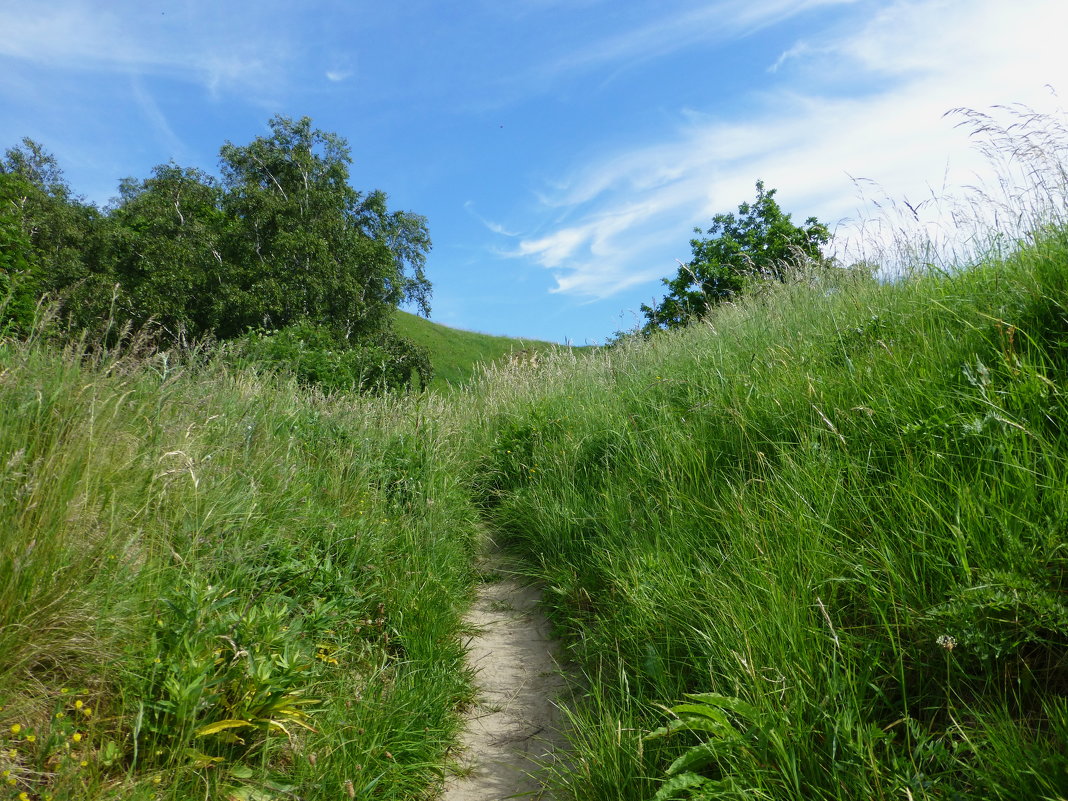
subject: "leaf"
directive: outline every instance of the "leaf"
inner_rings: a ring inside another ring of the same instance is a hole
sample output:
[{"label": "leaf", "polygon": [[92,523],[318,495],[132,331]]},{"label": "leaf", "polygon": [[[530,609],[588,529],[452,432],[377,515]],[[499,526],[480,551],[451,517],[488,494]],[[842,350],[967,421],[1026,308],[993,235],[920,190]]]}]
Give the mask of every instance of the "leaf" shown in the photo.
[{"label": "leaf", "polygon": [[714,741],[700,744],[691,748],[671,764],[666,772],[670,777],[683,771],[688,771],[717,763],[726,749],[722,741]]},{"label": "leaf", "polygon": [[720,738],[735,739],[741,735],[720,712],[718,717],[713,715],[694,715],[690,714],[671,721],[647,735],[645,739],[657,739],[680,729],[697,732],[705,732]]},{"label": "leaf", "polygon": [[707,784],[710,780],[693,773],[684,773],[669,779],[662,785],[653,798],[653,801],[665,801],[676,798],[680,791],[698,787]]},{"label": "leaf", "polygon": [[282,796],[268,790],[247,785],[234,788],[227,788],[225,792],[225,798],[229,801],[274,801]]},{"label": "leaf", "polygon": [[688,728],[686,720],[675,719],[670,721],[665,725],[654,730],[645,736],[645,740],[656,739],[666,736],[681,728]]},{"label": "leaf", "polygon": [[[291,739],[291,736],[288,730],[279,722],[275,720],[266,720],[265,722],[268,728],[275,728],[282,731],[287,737],[287,738]],[[300,723],[297,721],[293,721],[296,722]]]},{"label": "leaf", "polygon": [[212,757],[190,748],[186,748],[183,753],[198,767],[207,767],[225,760],[221,757]]},{"label": "leaf", "polygon": [[735,697],[729,697],[714,693],[698,693],[694,694],[686,694],[686,697],[694,701],[730,711],[754,723],[759,717],[759,713],[755,707]]},{"label": "leaf", "polygon": [[249,727],[255,725],[249,721],[236,719],[224,719],[202,727],[195,731],[195,737],[201,737],[211,735],[229,729],[240,727]]},{"label": "leaf", "polygon": [[689,716],[700,716],[726,723],[728,722],[727,718],[723,711],[717,707],[705,704],[681,704],[672,708],[672,712],[681,718]]}]

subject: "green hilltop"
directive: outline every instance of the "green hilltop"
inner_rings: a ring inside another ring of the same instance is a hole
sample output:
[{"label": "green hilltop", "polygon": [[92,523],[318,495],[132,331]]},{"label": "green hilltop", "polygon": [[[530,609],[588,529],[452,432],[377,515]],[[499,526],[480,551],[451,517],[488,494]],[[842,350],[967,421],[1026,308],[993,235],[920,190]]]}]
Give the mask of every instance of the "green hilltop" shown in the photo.
[{"label": "green hilltop", "polygon": [[394,331],[428,349],[435,376],[429,385],[433,389],[445,389],[466,384],[478,373],[480,365],[488,365],[507,361],[512,354],[545,353],[560,349],[585,350],[590,348],[570,348],[546,341],[493,335],[449,327],[398,309],[394,321]]}]

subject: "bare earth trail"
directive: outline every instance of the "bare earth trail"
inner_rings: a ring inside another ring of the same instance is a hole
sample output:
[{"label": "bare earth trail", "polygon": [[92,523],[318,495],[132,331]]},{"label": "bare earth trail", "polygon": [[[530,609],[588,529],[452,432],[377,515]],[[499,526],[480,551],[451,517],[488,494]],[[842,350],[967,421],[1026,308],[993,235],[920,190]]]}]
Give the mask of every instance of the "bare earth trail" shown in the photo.
[{"label": "bare earth trail", "polygon": [[538,763],[550,763],[564,754],[565,742],[559,731],[562,717],[557,706],[568,687],[555,658],[555,643],[550,637],[549,624],[538,607],[540,592],[510,574],[505,559],[493,546],[482,567],[491,579],[481,586],[477,600],[465,619],[475,632],[468,646],[468,664],[476,672],[477,702],[468,715],[458,774],[447,781],[441,801],[499,801],[516,797],[542,801],[553,799],[538,778]]}]

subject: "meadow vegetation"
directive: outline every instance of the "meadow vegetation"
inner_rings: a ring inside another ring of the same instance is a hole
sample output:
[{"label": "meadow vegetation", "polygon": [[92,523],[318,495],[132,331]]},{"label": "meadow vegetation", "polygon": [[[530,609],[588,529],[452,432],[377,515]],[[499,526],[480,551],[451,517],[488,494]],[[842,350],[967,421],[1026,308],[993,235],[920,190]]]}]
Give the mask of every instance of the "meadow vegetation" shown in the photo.
[{"label": "meadow vegetation", "polygon": [[[457,329],[438,324],[417,315],[398,310],[393,325],[394,331],[429,352],[434,375],[427,385],[432,389],[443,392],[473,382],[480,374],[483,367],[496,363],[507,364],[516,359],[530,358],[530,354],[537,353],[540,360],[547,352],[561,349],[560,345],[549,342],[493,335]],[[589,349],[581,346],[575,350],[581,352]]]},{"label": "meadow vegetation", "polygon": [[450,441],[457,436],[433,396],[409,402],[324,396],[288,381],[226,366],[213,357],[139,352],[134,341],[104,353],[32,339],[0,345],[0,668],[0,799],[231,798],[245,801],[295,797],[417,797],[437,781],[456,730],[456,710],[470,695],[459,632],[471,585],[478,530]]},{"label": "meadow vegetation", "polygon": [[553,615],[590,690],[574,713],[577,759],[563,779],[575,799],[668,798],[691,787],[695,798],[1062,798],[1068,789],[1068,668],[1066,406],[1064,394],[1068,237],[1047,238],[1003,263],[890,285],[864,281],[828,288],[798,283],[721,309],[701,326],[614,351],[579,371],[564,363],[524,383],[489,382],[495,395],[477,485],[485,513],[546,587]]},{"label": "meadow vegetation", "polygon": [[471,699],[460,615],[472,596],[481,527],[489,526],[546,591],[548,609],[572,662],[578,700],[567,712],[574,754],[553,769],[557,797],[576,799],[1062,799],[1068,797],[1068,404],[1068,245],[1061,150],[1050,163],[1016,146],[1046,183],[1017,229],[999,229],[952,265],[914,258],[911,273],[877,281],[869,270],[800,264],[719,304],[703,320],[679,330],[632,336],[590,354],[556,351],[534,365],[497,364],[449,394],[365,395],[331,392],[210,350],[160,351],[127,334],[105,348],[51,336],[47,320],[2,339],[0,351],[0,798],[426,798],[441,784],[463,705]]}]

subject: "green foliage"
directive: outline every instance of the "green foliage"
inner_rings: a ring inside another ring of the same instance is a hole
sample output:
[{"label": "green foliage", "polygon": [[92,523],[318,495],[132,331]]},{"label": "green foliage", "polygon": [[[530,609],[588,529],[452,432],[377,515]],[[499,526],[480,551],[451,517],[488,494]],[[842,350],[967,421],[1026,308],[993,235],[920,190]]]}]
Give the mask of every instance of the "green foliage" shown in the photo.
[{"label": "green foliage", "polygon": [[[227,142],[221,150],[222,179],[173,164],[157,166],[149,179],[121,181],[117,201],[103,213],[73,197],[54,158],[29,139],[0,161],[0,300],[12,331],[26,331],[37,301],[46,294],[61,300],[72,331],[109,346],[131,328],[148,332],[155,343],[167,346],[195,341],[236,339],[251,331],[282,332],[291,327],[328,330],[344,357],[304,354],[295,371],[306,381],[322,379],[327,387],[376,389],[411,385],[413,373],[424,386],[432,376],[425,353],[391,330],[396,305],[409,302],[428,315],[431,290],[424,263],[431,246],[426,220],[418,214],[389,210],[384,192],[359,193],[349,185],[349,149],[342,137],[314,129],[309,119],[272,118],[270,135],[240,146]],[[279,333],[281,344],[260,350],[276,352],[302,337]]]},{"label": "green foliage", "polygon": [[538,476],[538,453],[546,448],[548,444],[558,438],[563,420],[549,405],[540,408],[528,409],[523,416],[508,422],[501,421],[494,432],[493,440],[479,466],[474,483],[475,499],[484,506],[491,507],[512,493],[537,480]]},{"label": "green foliage", "polygon": [[644,330],[648,332],[662,328],[677,328],[703,316],[715,305],[735,297],[755,280],[784,280],[790,267],[805,259],[820,261],[820,247],[830,240],[829,229],[814,217],[809,217],[803,226],[795,226],[774,199],[776,189],[766,190],[763,181],[756,182],[756,201],[739,205],[737,218],[733,213],[718,214],[713,219],[713,224],[706,232],[696,227],[695,234],[705,233],[709,237],[691,239],[692,257],[689,263],[681,266],[675,278],[662,281],[670,290],[660,303],[654,306],[642,305],[641,309],[647,320]]},{"label": "green foliage", "polygon": [[[453,422],[431,398],[308,393],[295,380],[214,360],[51,347],[40,337],[0,339],[0,612],[0,767],[16,783],[0,785],[0,797],[75,799],[230,797],[252,799],[344,797],[346,781],[358,792],[388,799],[421,798],[435,781],[460,722],[457,708],[471,695],[463,659],[461,614],[473,582],[474,513],[455,475],[462,472]],[[80,688],[68,702],[62,688]]]},{"label": "green foliage", "polygon": [[14,308],[24,331],[29,314],[27,309],[46,293],[67,292],[71,297],[71,313],[84,325],[102,308],[100,298],[109,296],[106,280],[99,280],[93,269],[96,225],[100,222],[100,212],[73,196],[55,159],[33,140],[25,139],[20,146],[9,149],[0,161],[0,246],[0,271],[8,272],[8,291],[14,291]]},{"label": "green foliage", "polygon": [[1033,578],[995,570],[976,575],[973,585],[960,588],[950,599],[930,610],[928,616],[935,630],[949,632],[943,642],[962,649],[969,659],[979,661],[985,669],[1021,660],[1028,662],[1028,673],[1046,669],[1064,657],[1064,646],[1068,641],[1068,608],[1061,585],[1066,559],[1062,558],[1042,575]]},{"label": "green foliage", "polygon": [[[703,737],[702,742],[689,748],[669,765],[666,771],[667,779],[654,796],[652,801],[666,801],[684,796],[693,799],[745,798],[747,794],[731,775],[737,759],[750,757],[759,760],[783,758],[781,744],[772,724],[764,721],[760,712],[742,700],[712,693],[688,694],[689,702],[675,706],[670,711],[673,717],[667,724],[646,735],[646,741],[666,737],[677,731],[693,732]],[[716,774],[715,779],[706,775],[710,770]]]},{"label": "green foliage", "polygon": [[304,385],[315,385],[329,392],[376,391],[410,389],[416,381],[424,388],[432,377],[429,357],[424,349],[390,332],[384,332],[359,341],[346,340],[331,329],[302,322],[280,330],[251,332],[235,342],[230,351],[238,365],[264,367],[290,374]]},{"label": "green foliage", "polygon": [[[576,718],[574,768],[560,770],[567,795],[587,799],[660,798],[1059,798],[1068,787],[1059,709],[1068,680],[1065,547],[1068,393],[1064,390],[1067,240],[1059,234],[968,271],[881,284],[859,275],[827,293],[822,283],[777,282],[711,310],[710,324],[631,340],[579,364],[550,360],[531,376],[504,371],[480,387],[490,418],[479,427],[481,461],[471,483],[491,499],[484,510],[544,585],[553,617],[591,689]],[[662,706],[707,692],[712,711],[680,708],[671,736],[641,737],[662,724]],[[726,709],[718,699],[735,699],[746,707]],[[708,719],[700,732],[689,718]]]},{"label": "green foliage", "polygon": [[271,119],[271,137],[259,137],[243,148],[227,142],[221,150],[223,185],[222,209],[229,224],[224,240],[223,259],[231,268],[231,278],[219,287],[220,302],[228,312],[215,331],[220,338],[228,338],[258,326],[280,329],[302,320],[334,327],[347,334],[363,337],[387,328],[394,308],[403,301],[413,301],[428,315],[430,286],[424,275],[425,256],[431,245],[424,217],[387,210],[385,193],[377,191],[364,195],[348,186],[350,156],[347,144],[338,136],[312,129],[309,117],[295,121],[281,116]]},{"label": "green foliage", "polygon": [[102,229],[102,261],[121,289],[118,314],[141,325],[151,319],[161,326],[167,340],[173,342],[220,334],[230,313],[221,290],[230,280],[231,265],[223,263],[221,249],[227,223],[219,206],[221,191],[214,178],[194,169],[184,169],[173,164],[156,166],[151,177],[142,181],[127,179],[120,184],[120,198]]},{"label": "green foliage", "polygon": [[192,579],[173,588],[162,597],[150,646],[146,650],[145,685],[138,694],[145,704],[134,735],[141,740],[139,752],[149,764],[175,761],[207,765],[231,756],[246,755],[272,733],[292,738],[297,726],[309,729],[308,711],[320,702],[309,695],[315,678],[314,644],[305,637],[305,627],[314,633],[323,627],[319,621],[296,615],[284,597],[245,602],[236,592],[207,584],[201,579]]},{"label": "green foliage", "polygon": [[38,294],[35,255],[28,232],[23,229],[19,215],[22,199],[31,189],[21,176],[0,171],[0,335],[7,333],[25,334],[32,327],[36,300]]}]

